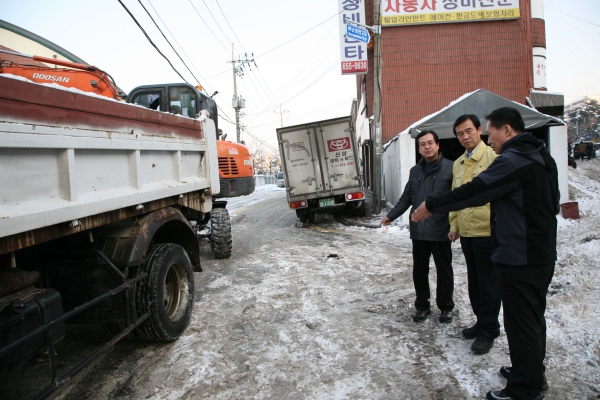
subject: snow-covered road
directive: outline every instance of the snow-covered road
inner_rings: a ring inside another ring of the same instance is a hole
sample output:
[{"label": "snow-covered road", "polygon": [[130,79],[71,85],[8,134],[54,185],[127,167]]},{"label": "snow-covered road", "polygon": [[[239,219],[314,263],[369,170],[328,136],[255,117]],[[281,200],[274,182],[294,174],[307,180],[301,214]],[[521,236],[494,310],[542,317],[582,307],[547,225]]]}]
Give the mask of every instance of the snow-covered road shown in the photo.
[{"label": "snow-covered road", "polygon": [[[471,341],[462,339],[459,331],[475,322],[468,300],[465,263],[458,243],[453,245],[456,315],[452,324],[439,324],[437,310],[422,324],[412,323],[413,301],[411,242],[406,228],[396,225],[381,229],[348,227],[323,218],[307,229],[295,228],[295,215],[287,206],[284,190],[267,184],[252,195],[229,200],[235,251],[229,260],[212,260],[209,249],[203,248],[203,272],[195,274],[196,290],[194,313],[190,328],[178,341],[168,344],[121,342],[54,394],[52,398],[189,399],[400,399],[482,399],[488,390],[503,388],[504,381],[497,372],[500,366],[509,364],[508,348],[504,331],[488,355],[476,356],[470,352]],[[559,216],[558,262],[548,298],[548,329],[547,374],[550,386],[546,399],[600,399],[600,267],[600,159],[580,162],[578,170],[569,170],[570,198],[580,204],[581,220],[566,220]],[[0,398],[27,398],[38,383],[34,371],[42,369],[34,362],[18,381],[1,382]],[[73,336],[78,344],[103,343],[107,337],[97,329],[88,328]],[[435,294],[435,269],[432,264],[429,282]],[[58,356],[70,363],[65,346]]]}]

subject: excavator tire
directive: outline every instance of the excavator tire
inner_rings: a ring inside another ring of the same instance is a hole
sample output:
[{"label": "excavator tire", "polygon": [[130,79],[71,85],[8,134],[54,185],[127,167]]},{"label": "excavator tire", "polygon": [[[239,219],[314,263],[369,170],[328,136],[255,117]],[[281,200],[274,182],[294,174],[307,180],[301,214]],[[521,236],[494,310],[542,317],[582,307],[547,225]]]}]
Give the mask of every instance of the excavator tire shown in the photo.
[{"label": "excavator tire", "polygon": [[211,249],[213,254],[216,259],[222,259],[230,257],[232,253],[232,245],[231,224],[229,214],[226,208],[214,208],[211,212]]}]

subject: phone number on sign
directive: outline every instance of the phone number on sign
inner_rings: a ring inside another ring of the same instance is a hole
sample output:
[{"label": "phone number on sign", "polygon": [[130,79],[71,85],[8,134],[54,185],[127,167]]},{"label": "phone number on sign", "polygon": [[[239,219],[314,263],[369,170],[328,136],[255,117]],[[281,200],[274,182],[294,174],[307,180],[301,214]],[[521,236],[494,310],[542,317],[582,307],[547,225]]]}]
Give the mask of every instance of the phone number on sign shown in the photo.
[{"label": "phone number on sign", "polygon": [[367,71],[367,62],[365,61],[357,61],[355,62],[342,62],[342,71],[345,72]]}]

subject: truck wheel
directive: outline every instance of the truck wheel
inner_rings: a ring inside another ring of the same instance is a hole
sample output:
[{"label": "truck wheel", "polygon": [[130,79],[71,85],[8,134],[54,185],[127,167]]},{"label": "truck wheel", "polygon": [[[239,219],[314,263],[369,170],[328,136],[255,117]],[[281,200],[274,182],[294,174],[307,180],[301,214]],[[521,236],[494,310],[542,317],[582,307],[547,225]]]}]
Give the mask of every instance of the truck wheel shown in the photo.
[{"label": "truck wheel", "polygon": [[302,209],[303,210],[298,209],[294,210],[296,211],[297,218],[303,223],[307,223],[308,221],[308,214],[306,210]]},{"label": "truck wheel", "polygon": [[187,328],[190,322],[193,304],[194,286],[193,274],[191,262],[184,248],[176,244],[167,243],[153,246],[149,249],[144,261],[138,268],[138,274],[147,272],[149,276],[136,287],[136,312],[138,317],[146,312],[150,314],[148,318],[137,327],[136,331],[139,336],[145,340],[170,342],[176,340]]},{"label": "truck wheel", "polygon": [[217,259],[221,259],[230,257],[232,253],[232,242],[230,216],[226,208],[214,208],[211,212],[211,249],[215,258]]}]

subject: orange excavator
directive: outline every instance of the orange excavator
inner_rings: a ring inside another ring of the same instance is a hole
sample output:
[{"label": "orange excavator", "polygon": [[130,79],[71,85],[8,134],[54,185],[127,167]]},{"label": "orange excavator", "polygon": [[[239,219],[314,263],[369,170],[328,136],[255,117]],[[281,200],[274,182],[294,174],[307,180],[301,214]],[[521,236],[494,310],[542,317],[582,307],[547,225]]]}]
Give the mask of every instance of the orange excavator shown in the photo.
[{"label": "orange excavator", "polygon": [[[185,83],[146,85],[135,88],[127,95],[119,89],[110,75],[96,67],[84,64],[65,61],[39,56],[32,56],[0,49],[0,73],[23,77],[37,83],[54,83],[118,100],[122,100],[156,110],[193,118],[202,110],[207,110],[218,129],[218,117],[216,104],[213,99],[201,92],[198,87]],[[218,160],[220,179],[220,194],[214,197],[233,197],[251,194],[255,188],[254,169],[249,149],[244,145],[217,139]],[[20,60],[24,58],[34,60],[30,65]],[[44,64],[60,65],[67,68],[53,68]],[[12,55],[13,61],[6,57],[2,58],[2,54]]]},{"label": "orange excavator", "polygon": [[[34,55],[29,55],[2,50],[0,51],[0,73],[10,74],[23,77],[37,83],[55,83],[62,86],[75,88],[84,91],[115,99],[120,101],[122,93],[110,75],[96,67],[88,65]],[[2,53],[14,56],[18,59],[26,58],[38,62],[34,64],[26,64],[1,57]],[[63,66],[68,68],[54,68],[49,66],[45,66],[41,63],[46,63]]]}]

